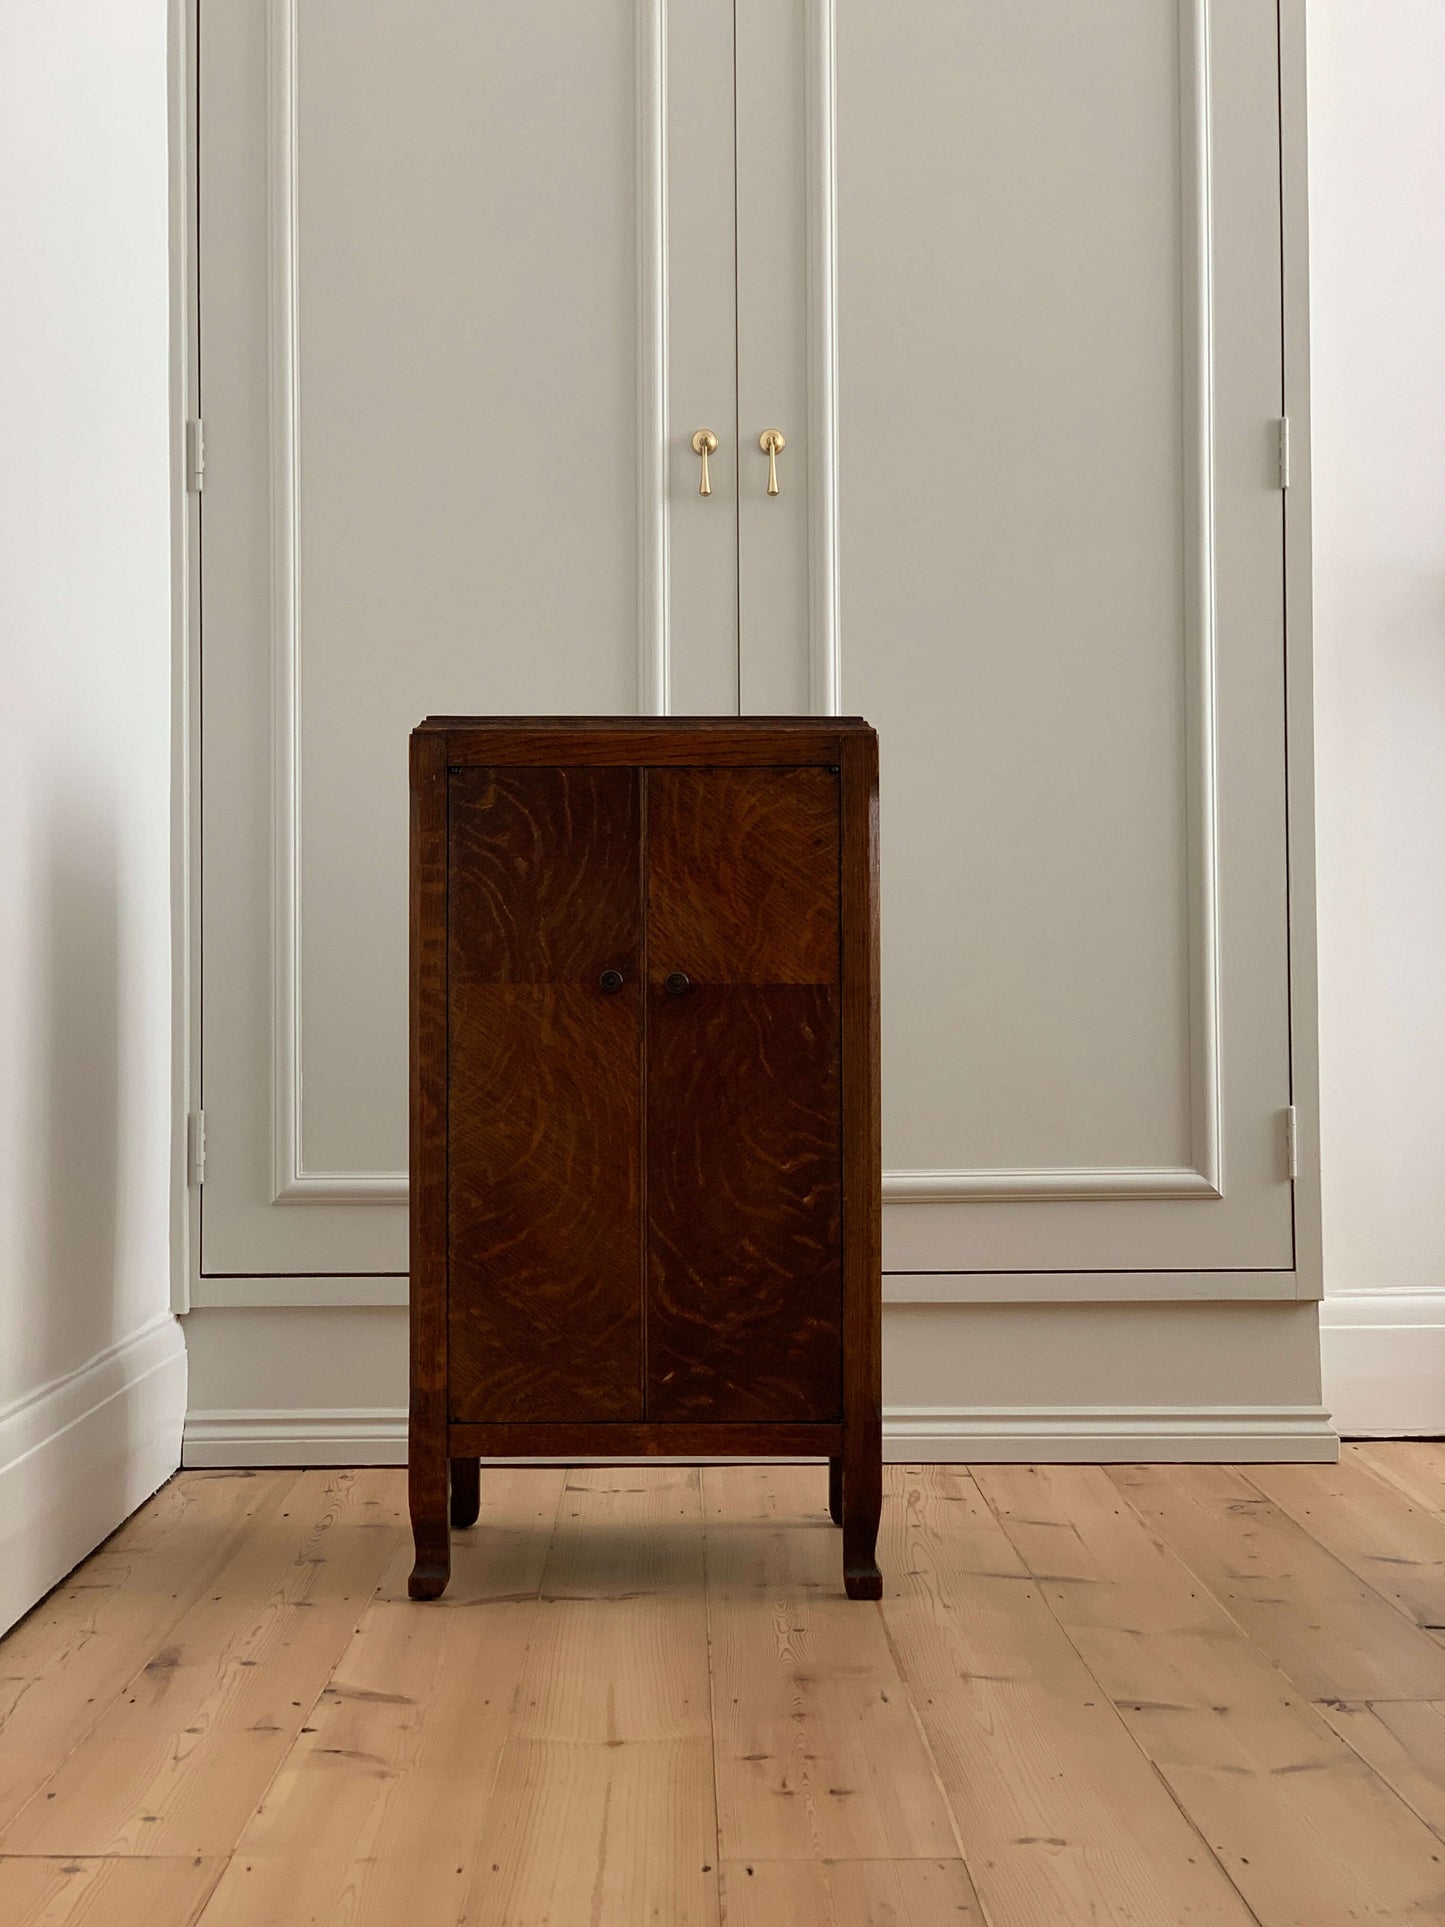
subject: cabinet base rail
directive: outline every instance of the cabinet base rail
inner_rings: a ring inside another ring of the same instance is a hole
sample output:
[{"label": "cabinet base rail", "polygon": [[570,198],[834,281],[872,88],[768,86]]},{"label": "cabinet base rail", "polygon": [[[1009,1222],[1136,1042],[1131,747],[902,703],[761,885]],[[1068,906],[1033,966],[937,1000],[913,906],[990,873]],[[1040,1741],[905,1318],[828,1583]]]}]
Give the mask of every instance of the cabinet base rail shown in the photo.
[{"label": "cabinet base rail", "polygon": [[449,1457],[507,1458],[680,1457],[830,1457],[843,1451],[843,1426],[838,1423],[798,1423],[603,1421],[569,1423],[527,1422],[453,1423],[446,1428]]}]

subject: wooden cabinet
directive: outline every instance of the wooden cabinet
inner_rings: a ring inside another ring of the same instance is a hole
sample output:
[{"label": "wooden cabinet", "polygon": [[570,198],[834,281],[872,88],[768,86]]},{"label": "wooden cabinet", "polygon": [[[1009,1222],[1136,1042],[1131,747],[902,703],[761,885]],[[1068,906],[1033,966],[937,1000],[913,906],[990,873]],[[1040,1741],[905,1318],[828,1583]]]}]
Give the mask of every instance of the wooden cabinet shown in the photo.
[{"label": "wooden cabinet", "polygon": [[877,980],[877,743],[859,720],[434,721],[412,735],[411,1505],[417,1552],[411,1594],[435,1597],[449,1576],[449,1527],[475,1521],[480,1458],[518,1456],[816,1454],[827,1459],[849,1595],[878,1597],[880,1193]]}]

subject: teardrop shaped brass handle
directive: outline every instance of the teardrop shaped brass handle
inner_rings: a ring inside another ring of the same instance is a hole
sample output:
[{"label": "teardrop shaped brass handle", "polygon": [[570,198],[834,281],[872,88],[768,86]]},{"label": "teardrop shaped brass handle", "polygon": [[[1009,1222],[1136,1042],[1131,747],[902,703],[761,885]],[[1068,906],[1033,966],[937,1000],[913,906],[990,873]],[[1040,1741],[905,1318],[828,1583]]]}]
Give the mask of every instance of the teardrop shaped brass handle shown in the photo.
[{"label": "teardrop shaped brass handle", "polygon": [[701,457],[701,474],[699,492],[701,496],[709,496],[712,492],[709,473],[709,456],[718,449],[718,438],[714,432],[706,428],[695,431],[691,439],[692,450]]},{"label": "teardrop shaped brass handle", "polygon": [[786,441],[782,432],[776,429],[767,429],[759,436],[759,447],[768,457],[768,476],[767,495],[776,496],[780,493],[777,475],[776,457],[786,447]]}]

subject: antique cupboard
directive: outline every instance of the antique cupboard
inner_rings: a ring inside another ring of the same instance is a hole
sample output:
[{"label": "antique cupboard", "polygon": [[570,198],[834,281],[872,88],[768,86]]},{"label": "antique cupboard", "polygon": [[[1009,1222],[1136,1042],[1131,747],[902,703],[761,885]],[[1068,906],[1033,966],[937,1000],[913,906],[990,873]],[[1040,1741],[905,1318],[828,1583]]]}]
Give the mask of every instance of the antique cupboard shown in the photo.
[{"label": "antique cupboard", "polygon": [[859,720],[499,721],[441,717],[412,734],[412,1306],[411,1503],[417,1550],[412,1595],[435,1597],[449,1574],[448,1527],[476,1519],[478,1457],[824,1455],[850,1596],[879,1596],[874,1550],[880,1502],[877,1004],[877,747]]}]

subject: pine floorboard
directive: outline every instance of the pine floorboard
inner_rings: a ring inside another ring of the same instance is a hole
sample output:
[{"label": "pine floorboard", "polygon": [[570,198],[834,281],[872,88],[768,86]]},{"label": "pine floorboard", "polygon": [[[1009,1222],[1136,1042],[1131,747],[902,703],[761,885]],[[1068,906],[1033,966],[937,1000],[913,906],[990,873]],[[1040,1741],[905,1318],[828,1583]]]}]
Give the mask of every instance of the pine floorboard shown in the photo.
[{"label": "pine floorboard", "polygon": [[0,1922],[5,1927],[967,1927],[1324,1927],[1445,1921],[1445,1444],[1406,1442],[1349,1446],[1340,1466],[889,1467],[879,1605],[844,1600],[821,1466],[487,1468],[479,1525],[454,1539],[454,1580],[441,1602],[412,1604],[402,1471],[181,1473],[0,1642]]}]

